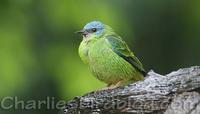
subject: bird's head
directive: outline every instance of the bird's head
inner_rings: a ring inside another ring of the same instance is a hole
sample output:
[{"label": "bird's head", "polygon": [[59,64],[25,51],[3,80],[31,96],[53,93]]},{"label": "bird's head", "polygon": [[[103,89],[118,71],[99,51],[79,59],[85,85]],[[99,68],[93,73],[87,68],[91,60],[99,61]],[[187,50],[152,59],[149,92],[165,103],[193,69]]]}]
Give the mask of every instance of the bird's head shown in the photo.
[{"label": "bird's head", "polygon": [[112,29],[110,27],[106,25],[99,21],[93,21],[85,25],[83,29],[77,32],[78,33],[82,34],[84,39],[93,38],[99,38],[105,34],[107,30],[107,28],[108,28]]}]

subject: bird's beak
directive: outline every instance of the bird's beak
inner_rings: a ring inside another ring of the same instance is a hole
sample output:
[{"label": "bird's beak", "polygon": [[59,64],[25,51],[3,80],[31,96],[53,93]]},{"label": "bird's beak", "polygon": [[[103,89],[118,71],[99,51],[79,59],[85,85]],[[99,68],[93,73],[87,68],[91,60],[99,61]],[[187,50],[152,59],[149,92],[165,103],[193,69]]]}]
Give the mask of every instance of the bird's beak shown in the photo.
[{"label": "bird's beak", "polygon": [[81,35],[85,36],[89,33],[85,30],[81,30],[74,33],[78,34],[82,34]]},{"label": "bird's beak", "polygon": [[85,32],[84,30],[80,30],[75,32],[77,34],[81,34]]}]

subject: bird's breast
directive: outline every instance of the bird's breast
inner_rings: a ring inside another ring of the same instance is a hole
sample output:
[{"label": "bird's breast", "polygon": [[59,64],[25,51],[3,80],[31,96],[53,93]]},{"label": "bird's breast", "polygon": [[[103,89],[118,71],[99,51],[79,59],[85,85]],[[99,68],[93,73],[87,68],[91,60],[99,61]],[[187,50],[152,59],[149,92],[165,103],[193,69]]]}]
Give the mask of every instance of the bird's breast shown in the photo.
[{"label": "bird's breast", "polygon": [[81,58],[84,63],[88,64],[90,61],[89,53],[90,51],[96,43],[97,42],[94,38],[93,41],[90,37],[90,40],[86,39],[88,40],[84,40],[80,43],[79,50],[79,54]]},{"label": "bird's breast", "polygon": [[89,47],[88,42],[84,41],[83,40],[80,44],[79,49],[79,55],[81,59],[84,63],[88,64],[89,60],[88,55]]}]

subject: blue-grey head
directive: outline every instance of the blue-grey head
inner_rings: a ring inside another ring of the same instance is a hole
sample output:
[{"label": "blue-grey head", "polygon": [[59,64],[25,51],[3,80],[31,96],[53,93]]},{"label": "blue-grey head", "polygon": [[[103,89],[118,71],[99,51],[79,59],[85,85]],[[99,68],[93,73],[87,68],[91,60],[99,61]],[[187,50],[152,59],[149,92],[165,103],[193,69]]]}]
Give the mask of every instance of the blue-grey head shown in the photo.
[{"label": "blue-grey head", "polygon": [[85,25],[83,29],[77,32],[78,33],[82,34],[84,38],[88,38],[92,36],[95,37],[99,37],[103,35],[104,33],[105,26],[102,22],[98,21],[93,21]]}]

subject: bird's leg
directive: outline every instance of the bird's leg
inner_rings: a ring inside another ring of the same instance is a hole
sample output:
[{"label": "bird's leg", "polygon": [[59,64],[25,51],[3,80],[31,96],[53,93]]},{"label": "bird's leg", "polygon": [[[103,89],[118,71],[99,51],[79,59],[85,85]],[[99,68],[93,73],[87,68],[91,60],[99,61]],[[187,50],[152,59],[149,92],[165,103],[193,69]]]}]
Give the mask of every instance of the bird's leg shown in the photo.
[{"label": "bird's leg", "polygon": [[113,87],[114,88],[116,88],[124,85],[125,83],[125,81],[123,80],[121,80],[117,82]]},{"label": "bird's leg", "polygon": [[101,90],[108,90],[113,89],[114,84],[108,84],[107,87],[100,89]]},{"label": "bird's leg", "polygon": [[125,83],[125,81],[123,80],[118,81],[116,84],[108,84],[106,88],[102,88],[101,90],[111,90],[124,85]]},{"label": "bird's leg", "polygon": [[122,80],[119,81],[115,84],[108,84],[107,87],[103,88],[99,90],[97,90],[97,92],[100,91],[104,90],[109,91],[118,87],[122,86],[126,84],[126,81]]},{"label": "bird's leg", "polygon": [[104,90],[109,91],[115,88],[115,84],[108,84],[107,87],[103,88],[100,89],[95,92],[103,91]]},{"label": "bird's leg", "polygon": [[113,86],[113,84],[108,84],[106,87],[96,90],[96,92],[105,91],[113,89],[114,84]]}]

